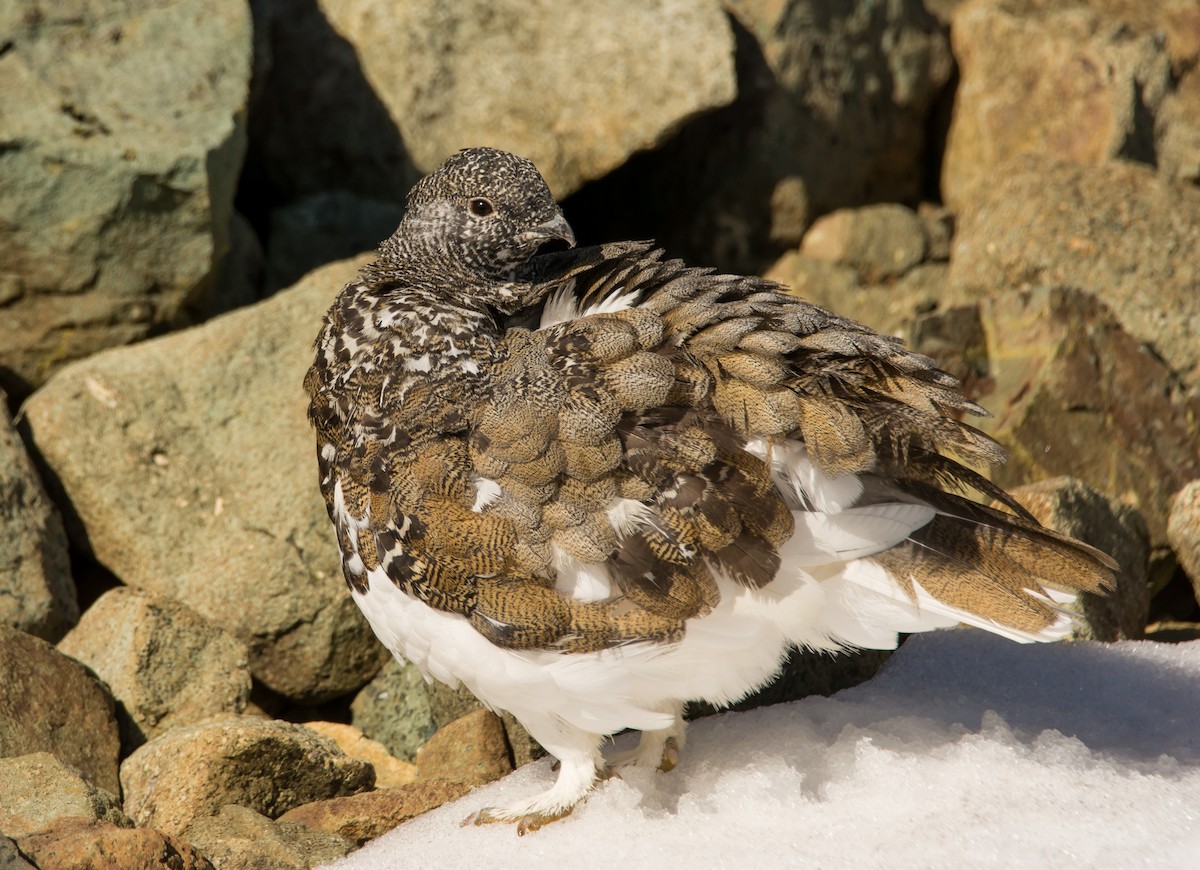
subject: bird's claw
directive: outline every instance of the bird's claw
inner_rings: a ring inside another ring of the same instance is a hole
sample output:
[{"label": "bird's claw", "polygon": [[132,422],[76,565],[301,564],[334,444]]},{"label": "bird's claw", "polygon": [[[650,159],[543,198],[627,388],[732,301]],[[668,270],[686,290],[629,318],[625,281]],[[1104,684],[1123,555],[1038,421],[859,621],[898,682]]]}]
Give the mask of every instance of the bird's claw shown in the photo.
[{"label": "bird's claw", "polygon": [[548,813],[538,812],[531,812],[516,818],[505,814],[500,810],[493,808],[483,808],[471,814],[462,822],[462,826],[493,824],[498,823],[515,824],[517,835],[522,836],[528,833],[535,832],[546,825],[564,818],[571,813],[571,809]]}]

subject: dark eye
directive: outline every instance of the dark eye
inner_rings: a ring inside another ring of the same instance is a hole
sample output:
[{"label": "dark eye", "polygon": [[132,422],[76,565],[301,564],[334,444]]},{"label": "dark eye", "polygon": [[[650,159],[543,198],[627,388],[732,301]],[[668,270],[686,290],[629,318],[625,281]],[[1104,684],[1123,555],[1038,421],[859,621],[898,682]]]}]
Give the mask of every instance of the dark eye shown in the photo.
[{"label": "dark eye", "polygon": [[486,198],[474,198],[469,201],[468,206],[471,213],[478,217],[485,217],[493,213],[494,207],[492,203]]}]

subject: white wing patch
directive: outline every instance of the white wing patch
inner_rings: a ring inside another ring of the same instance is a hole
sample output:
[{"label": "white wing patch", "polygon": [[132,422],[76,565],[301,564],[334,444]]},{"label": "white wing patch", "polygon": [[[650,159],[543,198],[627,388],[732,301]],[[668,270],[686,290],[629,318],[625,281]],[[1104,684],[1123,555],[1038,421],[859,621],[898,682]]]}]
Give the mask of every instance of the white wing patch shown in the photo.
[{"label": "white wing patch", "polygon": [[471,511],[479,513],[498,499],[502,493],[500,485],[494,480],[484,477],[476,477],[474,484],[476,492],[476,498]]},{"label": "white wing patch", "polygon": [[581,311],[575,292],[575,282],[571,281],[563,285],[550,296],[545,304],[540,322],[540,328],[544,328],[580,317],[595,314],[616,312],[632,307],[641,299],[642,291],[638,290],[629,293],[624,287],[617,287],[602,300],[591,305]]},{"label": "white wing patch", "polygon": [[836,513],[852,506],[862,493],[863,486],[857,475],[849,474],[829,476],[808,459],[806,446],[797,440],[783,438],[770,440],[755,438],[746,443],[745,450],[770,464],[773,481],[786,502],[793,508],[810,507],[829,513]]}]

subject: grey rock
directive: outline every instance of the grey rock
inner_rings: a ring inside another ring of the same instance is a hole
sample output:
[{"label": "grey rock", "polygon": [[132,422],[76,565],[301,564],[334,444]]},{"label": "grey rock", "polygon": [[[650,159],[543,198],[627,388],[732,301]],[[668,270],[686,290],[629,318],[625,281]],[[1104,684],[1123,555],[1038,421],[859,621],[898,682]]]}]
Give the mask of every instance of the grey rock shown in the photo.
[{"label": "grey rock", "polygon": [[1200,479],[1189,482],[1176,493],[1171,502],[1168,520],[1167,537],[1180,565],[1190,580],[1196,596],[1200,601]]},{"label": "grey rock", "polygon": [[220,870],[307,870],[336,860],[354,850],[355,844],[342,836],[294,822],[272,820],[246,806],[226,805],[215,816],[197,818],[180,836],[199,850]]},{"label": "grey rock", "polygon": [[11,423],[4,394],[0,390],[0,623],[35,635],[52,642],[58,640],[79,617],[76,590],[71,577],[66,537],[60,516],[49,500],[22,442]]},{"label": "grey rock", "polygon": [[39,870],[20,850],[15,841],[0,833],[0,870]]},{"label": "grey rock", "polygon": [[328,304],[361,264],[337,264],[312,274],[293,289],[195,328],[129,348],[115,349],[68,367],[26,402],[29,432],[75,513],[67,522],[68,534],[123,582],[177,600],[249,644],[252,672],[269,688],[301,703],[315,703],[357,690],[381,665],[381,650],[350,597],[341,576],[336,543],[316,482],[315,444],[306,416],[306,398],[300,383],[312,359],[311,343]]},{"label": "grey rock", "polygon": [[1076,637],[1108,641],[1144,638],[1149,607],[1149,537],[1145,522],[1137,510],[1113,498],[1107,497],[1080,480],[1067,477],[1059,477],[1013,488],[1012,495],[1045,526],[1089,544],[1114,558],[1120,566],[1115,587],[1104,597],[1088,594],[1081,595],[1076,606],[1085,621],[1075,633]]},{"label": "grey rock", "polygon": [[241,713],[245,708],[252,684],[246,645],[180,603],[136,589],[122,587],[108,591],[87,610],[77,626],[57,645],[60,651],[84,663],[106,682],[118,704],[126,753],[171,728],[192,723],[222,713]]},{"label": "grey rock", "polygon": [[81,771],[89,782],[113,794],[119,794],[118,767],[119,740],[113,700],[107,692],[83,666],[40,639],[0,625],[0,742],[0,757],[28,755],[48,751],[65,763]]},{"label": "grey rock", "polygon": [[91,784],[76,770],[49,753],[41,752],[23,756],[0,758],[0,830],[10,837],[22,837],[47,828],[57,820],[70,817],[82,817],[106,821],[121,827],[133,827],[133,822],[122,811],[114,795]]},{"label": "grey rock", "polygon": [[1139,340],[1153,347],[1193,390],[1200,391],[1200,188],[1171,182],[1148,167],[1119,161],[1093,167],[1031,156],[1007,163],[998,180],[977,196],[960,215],[951,258],[951,284],[964,293],[1023,289],[1038,284],[1078,287],[1096,295],[1115,311],[1125,329]]},{"label": "grey rock", "polygon": [[413,760],[417,751],[437,730],[430,700],[431,685],[427,684],[417,668],[413,664],[390,659],[370,682],[360,690],[351,703],[351,722],[368,737],[382,743],[392,755],[409,761]]},{"label": "grey rock", "polygon": [[369,763],[345,756],[332,741],[298,724],[244,716],[220,718],[172,730],[142,746],[121,764],[121,783],[125,798],[125,810],[137,824],[150,826],[171,834],[181,833],[194,819],[214,815],[226,804],[245,806],[272,818],[311,801],[356,793],[373,787],[374,771]]},{"label": "grey rock", "polygon": [[64,364],[105,347],[141,340],[155,328],[206,314],[216,302],[215,272],[227,249],[233,197],[245,142],[243,119],[249,77],[250,17],[246,5],[238,0],[175,0],[165,3],[131,0],[114,9],[81,0],[45,4],[34,0],[15,0],[0,7],[0,37],[7,48],[0,59],[0,154],[0,227],[0,306],[0,364],[22,391],[40,384]]}]

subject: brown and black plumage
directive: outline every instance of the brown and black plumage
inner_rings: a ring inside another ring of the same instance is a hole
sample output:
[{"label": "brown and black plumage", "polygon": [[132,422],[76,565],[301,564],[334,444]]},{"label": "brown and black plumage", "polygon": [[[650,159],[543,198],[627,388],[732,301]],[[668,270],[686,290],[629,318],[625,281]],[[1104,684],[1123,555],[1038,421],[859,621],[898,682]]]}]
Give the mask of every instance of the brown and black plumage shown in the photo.
[{"label": "brown and black plumage", "polygon": [[[340,543],[345,579],[382,642],[433,679],[464,684],[493,708],[509,710],[562,764],[552,789],[513,806],[482,811],[477,819],[518,821],[522,832],[568,813],[606,766],[598,750],[604,737],[627,727],[644,731],[639,748],[607,764],[673,764],[683,741],[682,707],[687,700],[731,703],[769,680],[793,645],[822,650],[895,646],[897,634],[966,622],[1020,640],[1046,640],[1070,631],[1064,604],[1078,591],[1100,592],[1111,580],[1113,561],[1089,547],[1042,528],[1006,494],[969,467],[1002,461],[1001,447],[959,418],[985,412],[959,394],[955,380],[893,338],[786,294],[772,282],[688,267],[639,242],[538,254],[544,242],[575,240],[533,164],[499,151],[473,148],[454,157],[412,189],[405,219],[358,279],[343,290],[326,317],[306,384],[317,437],[321,488]],[[972,489],[1001,505],[989,508],[963,496]]]}]

